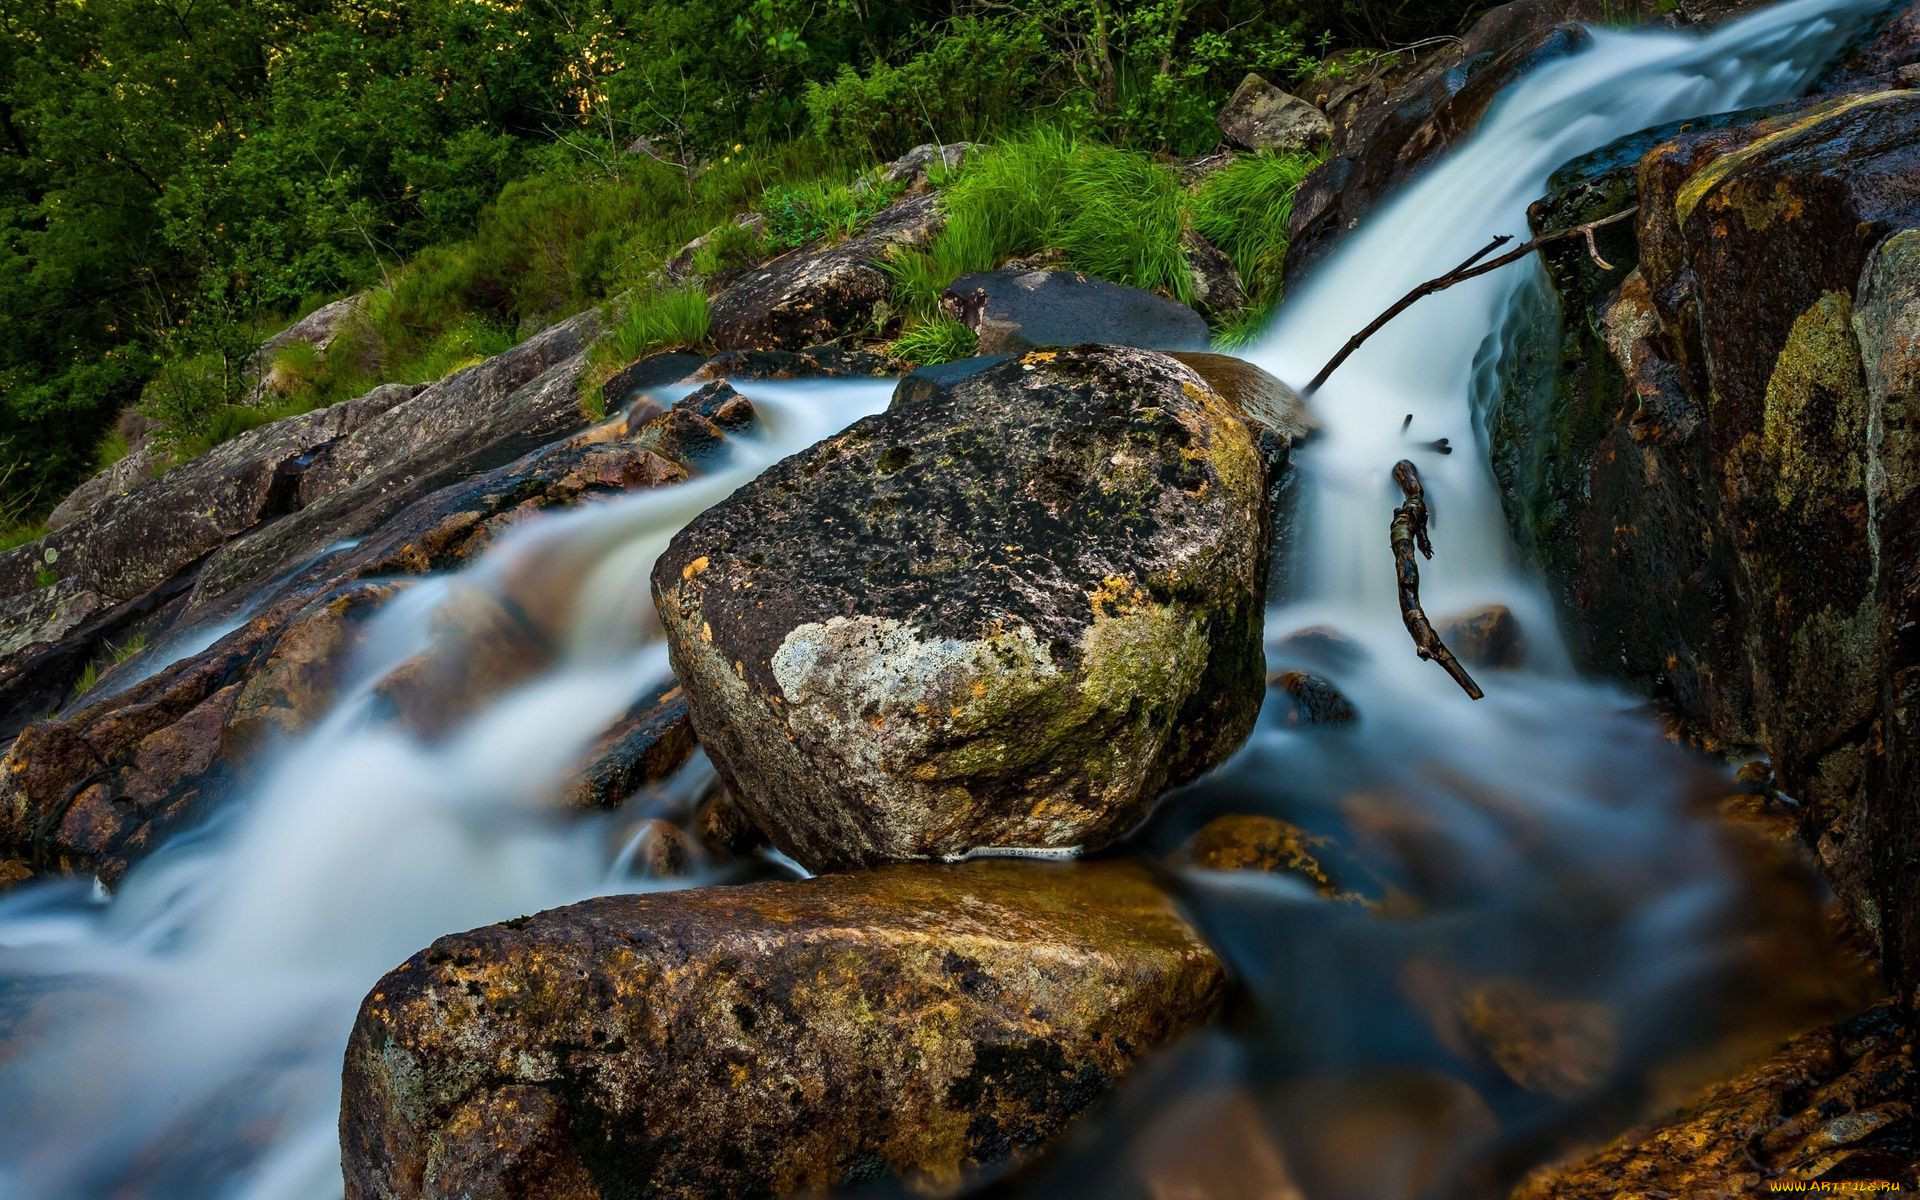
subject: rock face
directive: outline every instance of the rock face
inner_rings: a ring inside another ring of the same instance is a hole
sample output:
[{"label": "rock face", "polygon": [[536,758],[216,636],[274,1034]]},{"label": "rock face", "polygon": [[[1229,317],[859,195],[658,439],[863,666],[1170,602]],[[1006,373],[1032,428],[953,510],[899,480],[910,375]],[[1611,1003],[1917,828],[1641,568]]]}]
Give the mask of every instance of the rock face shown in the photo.
[{"label": "rock face", "polygon": [[1218,116],[1218,126],[1228,141],[1246,150],[1288,152],[1315,148],[1330,136],[1333,128],[1324,114],[1307,101],[1280,90],[1258,75],[1250,73],[1244,78]]},{"label": "rock face", "polygon": [[896,1178],[918,1188],[953,1186],[969,1169],[1019,1156],[1052,1136],[1146,1054],[1212,1011],[1225,985],[1220,965],[1138,867],[1002,863],[903,867],[812,880],[600,899],[440,940],[383,979],[363,1003],[346,1055],[341,1139],[348,1200],[484,1196],[507,1200],[786,1195]]},{"label": "rock face", "polygon": [[806,246],[750,272],[717,295],[710,304],[712,342],[721,349],[798,350],[837,338],[870,322],[874,306],[888,298],[892,281],[880,264],[893,247],[925,245],[936,235],[942,222],[935,197],[918,194],[902,200],[880,213],[860,235],[835,246]]},{"label": "rock face", "polygon": [[940,170],[953,171],[971,154],[980,148],[977,143],[956,142],[947,144],[927,143],[914,147],[882,169],[881,176],[884,181],[891,184],[904,184],[909,192],[918,193],[926,189],[930,181],[930,174],[937,166]]},{"label": "rock face", "polygon": [[962,854],[984,847],[1097,848],[1131,827],[1161,791],[1220,762],[1249,732],[1262,694],[1260,631],[1269,555],[1269,500],[1288,442],[1261,432],[1199,372],[1166,356],[1109,346],[1027,354],[862,422],[775,467],[682,530],[655,568],[654,591],[678,677],[686,684],[699,737],[742,803],[780,848],[813,869]]},{"label": "rock face", "polygon": [[1043,347],[1096,343],[1162,350],[1206,350],[1210,338],[1204,319],[1189,307],[1144,291],[1095,279],[1074,272],[1046,270],[1003,270],[959,277],[945,292],[942,302],[949,312],[977,333],[980,355],[1015,354]]},{"label": "rock face", "polygon": [[1920,368],[1920,92],[1896,90],[1852,94],[1655,133],[1567,168],[1535,217],[1543,225],[1640,201],[1639,228],[1602,252],[1631,272],[1604,276],[1580,252],[1548,256],[1565,315],[1558,344],[1538,351],[1558,382],[1540,402],[1513,393],[1493,422],[1496,465],[1517,531],[1557,584],[1582,658],[1657,691],[1723,743],[1764,748],[1785,791],[1806,803],[1806,830],[1852,912],[1879,936],[1893,980],[1920,984],[1920,747],[1920,637],[1920,451],[1912,417]]},{"label": "rock face", "polygon": [[1910,1189],[1920,1184],[1912,1151],[1910,1100],[1920,1083],[1913,1066],[1911,1022],[1886,1005],[1830,1029],[1822,1029],[1797,1038],[1771,1058],[1698,1096],[1678,1114],[1629,1132],[1587,1158],[1538,1170],[1513,1193],[1513,1200],[1615,1200],[1621,1196],[1732,1197],[1766,1193],[1774,1181],[1815,1185],[1806,1190],[1845,1192],[1843,1187],[1820,1188],[1816,1181],[1879,1181]]}]

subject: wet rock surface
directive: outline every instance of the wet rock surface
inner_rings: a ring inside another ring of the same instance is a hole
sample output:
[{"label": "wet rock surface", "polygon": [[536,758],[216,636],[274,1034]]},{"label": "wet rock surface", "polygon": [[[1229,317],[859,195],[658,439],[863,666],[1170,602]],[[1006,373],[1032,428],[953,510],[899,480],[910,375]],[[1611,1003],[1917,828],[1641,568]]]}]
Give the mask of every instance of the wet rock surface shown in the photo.
[{"label": "wet rock surface", "polygon": [[898,867],[804,881],[600,899],[440,940],[381,981],[363,1003],[347,1053],[341,1128],[349,1200],[398,1200],[450,1194],[440,1182],[454,1172],[475,1195],[550,1196],[526,1168],[537,1161],[572,1197],[782,1195],[895,1178],[918,1188],[950,1188],[972,1169],[1022,1156],[1057,1133],[1146,1054],[1212,1011],[1225,983],[1219,964],[1138,867],[1004,863]]},{"label": "wet rock surface", "polygon": [[1526,638],[1517,618],[1508,606],[1495,604],[1484,606],[1442,622],[1443,640],[1463,661],[1476,666],[1498,669],[1513,669],[1525,664],[1527,648]]},{"label": "wet rock surface", "polygon": [[1514,1200],[1613,1200],[1619,1196],[1734,1197],[1761,1194],[1774,1184],[1876,1182],[1920,1187],[1920,1128],[1915,1125],[1912,1101],[1920,1082],[1914,1071],[1911,1020],[1887,1004],[1840,1025],[1806,1034],[1731,1080],[1711,1087],[1675,1116],[1630,1131],[1593,1155],[1538,1171],[1513,1193]]},{"label": "wet rock surface", "polygon": [[1211,338],[1204,319],[1189,307],[1147,292],[1068,271],[1008,269],[959,277],[944,293],[942,302],[951,314],[977,333],[981,355],[1016,354],[1039,348],[1097,343],[1163,350],[1205,350]]},{"label": "wet rock surface", "polygon": [[655,567],[654,595],[703,746],[775,845],[812,869],[964,854],[985,847],[1069,849],[1102,845],[1134,825],[1161,791],[1221,761],[1251,729],[1262,688],[1260,630],[1268,563],[1269,499],[1289,442],[1260,428],[1193,369],[1160,354],[1109,347],[1035,353],[969,377],[941,394],[868,419],[775,467],[685,527]]},{"label": "wet rock surface", "polygon": [[1209,821],[1183,845],[1175,861],[1205,870],[1258,872],[1293,875],[1305,881],[1323,896],[1334,897],[1341,894],[1340,889],[1321,863],[1316,852],[1326,844],[1326,839],[1313,837],[1287,821],[1259,814],[1227,814]]},{"label": "wet rock surface", "polygon": [[1512,405],[1494,420],[1495,463],[1517,533],[1555,581],[1580,657],[1592,667],[1626,675],[1668,700],[1719,743],[1765,750],[1786,792],[1802,800],[1825,868],[1861,923],[1877,931],[1896,982],[1920,982],[1920,898],[1910,866],[1920,842],[1920,751],[1908,733],[1920,713],[1920,645],[1912,636],[1920,550],[1911,534],[1920,503],[1910,425],[1920,253],[1920,92],[1897,90],[1846,94],[1659,132],[1634,144],[1562,173],[1556,195],[1535,209],[1541,223],[1639,201],[1637,229],[1611,278],[1593,267],[1582,248],[1548,256],[1566,315],[1558,349],[1545,353],[1560,381],[1542,403]]}]

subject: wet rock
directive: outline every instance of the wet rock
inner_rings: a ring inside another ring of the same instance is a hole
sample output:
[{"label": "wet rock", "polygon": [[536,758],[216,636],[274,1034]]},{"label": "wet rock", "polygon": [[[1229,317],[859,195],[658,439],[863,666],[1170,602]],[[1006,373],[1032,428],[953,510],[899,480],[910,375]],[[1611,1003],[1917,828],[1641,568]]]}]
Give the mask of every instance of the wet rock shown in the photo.
[{"label": "wet rock", "polygon": [[684,528],[654,569],[654,595],[703,746],[775,845],[811,869],[960,854],[984,847],[1096,848],[1134,825],[1161,791],[1218,763],[1250,730],[1261,692],[1260,620],[1268,565],[1269,496],[1288,442],[1266,436],[1194,370],[1162,355],[1110,346],[1035,353],[964,380],[936,398],[871,417],[777,466]]},{"label": "wet rock", "polygon": [[683,690],[675,683],[666,688],[637,702],[622,719],[602,735],[588,753],[580,770],[570,773],[570,783],[561,800],[570,807],[611,809],[618,807],[644,787],[664,781],[688,760],[696,746]]},{"label": "wet rock", "polygon": [[682,351],[666,351],[646,356],[607,379],[601,389],[606,409],[609,413],[628,406],[653,392],[667,389],[688,379],[708,362],[706,356]]},{"label": "wet rock", "polygon": [[702,382],[719,379],[738,380],[777,380],[852,377],[882,378],[897,374],[900,365],[893,360],[870,351],[833,345],[819,345],[800,350],[775,350],[755,349],[726,351],[718,354],[686,377],[688,382]]},{"label": "wet rock", "polygon": [[1730,1080],[1707,1089],[1680,1112],[1636,1128],[1591,1155],[1536,1171],[1514,1193],[1514,1200],[1614,1200],[1622,1195],[1732,1197],[1764,1193],[1774,1184],[1828,1181],[1879,1181],[1910,1189],[1920,1184],[1913,1150],[1915,1131],[1911,1099],[1920,1083],[1914,1072],[1910,1019],[1888,1004],[1838,1026],[1797,1037],[1776,1054]]},{"label": "wet rock", "polygon": [[1574,1100],[1595,1090],[1613,1070],[1619,1058],[1619,1032],[1613,1010],[1594,1002],[1550,999],[1522,980],[1493,980],[1470,987],[1459,999],[1458,1016],[1477,1044],[1508,1078],[1525,1089],[1564,1100]]},{"label": "wet rock", "polygon": [[1334,897],[1343,894],[1315,856],[1314,849],[1325,844],[1325,839],[1311,837],[1294,825],[1274,817],[1250,814],[1230,814],[1215,818],[1196,832],[1181,849],[1178,860],[1204,870],[1245,871],[1293,875],[1306,881],[1323,896]]},{"label": "wet rock", "polygon": [[837,338],[871,323],[874,306],[888,299],[891,279],[880,265],[891,248],[929,243],[942,225],[935,197],[924,195],[905,198],[875,217],[862,234],[832,247],[807,246],[757,268],[723,290],[710,304],[712,342],[721,349],[798,350]]},{"label": "wet rock", "polygon": [[603,1200],[604,1194],[572,1149],[569,1105],[540,1086],[508,1086],[482,1092],[451,1114],[439,1139],[427,1154],[419,1195],[470,1200],[506,1200],[514,1196],[544,1200]]},{"label": "wet rock", "polygon": [[923,366],[902,377],[889,404],[890,409],[927,399],[942,394],[952,386],[1007,362],[1011,356],[1002,354],[971,357],[946,363]]},{"label": "wet rock", "polygon": [[952,315],[975,331],[981,355],[1015,354],[1039,348],[1094,343],[1164,350],[1205,350],[1210,338],[1204,319],[1189,307],[1144,291],[1107,282],[1069,271],[1008,270],[961,276],[944,292],[943,303]]},{"label": "wet rock", "polygon": [[1443,641],[1462,660],[1473,665],[1493,669],[1512,669],[1522,666],[1526,657],[1526,640],[1518,620],[1507,606],[1494,603],[1442,622]]},{"label": "wet rock", "polygon": [[[584,1177],[600,1196],[788,1195],[892,1177],[918,1188],[951,1188],[976,1168],[1024,1156],[1048,1141],[1145,1055],[1212,1011],[1225,983],[1219,964],[1139,868],[994,862],[951,867],[903,866],[814,880],[605,898],[442,939],[382,980],[364,1001],[346,1054],[341,1131],[348,1200],[404,1200],[431,1195],[434,1163],[543,1162],[571,1187]],[[502,1181],[490,1195],[543,1197]]]},{"label": "wet rock", "polygon": [[1323,143],[1332,133],[1332,127],[1325,116],[1309,102],[1280,90],[1258,75],[1246,75],[1219,114],[1217,120],[1219,128],[1228,141],[1246,150],[1269,150],[1283,153],[1311,149]]},{"label": "wet rock", "polygon": [[[1598,280],[1573,255],[1548,257],[1567,320],[1551,354],[1551,392],[1494,413],[1495,464],[1517,535],[1547,570],[1581,659],[1660,694],[1712,742],[1766,752],[1784,791],[1807,803],[1807,824],[1830,878],[1862,924],[1877,931],[1895,982],[1920,983],[1920,888],[1907,864],[1920,849],[1919,748],[1906,732],[1920,715],[1920,643],[1912,635],[1920,546],[1910,534],[1920,513],[1920,456],[1906,417],[1916,368],[1912,326],[1920,267],[1920,93],[1887,91],[1832,97],[1660,131],[1625,185],[1641,206],[1632,273]],[[1604,185],[1535,207],[1555,220],[1621,199]],[[1562,470],[1535,472],[1527,464],[1552,461]]]},{"label": "wet rock", "polygon": [[1920,4],[1908,3],[1889,9],[1882,24],[1871,36],[1864,38],[1829,70],[1815,89],[1820,92],[1866,91],[1896,86],[1911,87],[1914,81],[1897,76],[1900,71],[1920,63]]},{"label": "wet rock", "polygon": [[754,819],[738,802],[724,783],[716,782],[701,799],[695,809],[692,822],[695,838],[712,857],[721,862],[731,862],[746,858],[767,843],[766,836]]},{"label": "wet rock", "polygon": [[643,878],[664,880],[681,878],[687,875],[692,855],[687,836],[676,826],[661,818],[649,818],[642,821],[629,833],[627,845],[630,849],[629,869],[632,874]]},{"label": "wet rock", "polygon": [[930,173],[936,169],[949,172],[954,170],[971,154],[980,148],[977,143],[965,142],[946,143],[928,143],[916,146],[883,168],[881,174],[883,180],[890,184],[904,184],[908,192],[916,194],[924,191],[928,186]]},{"label": "wet rock", "polygon": [[1359,712],[1337,687],[1324,677],[1306,671],[1288,670],[1274,674],[1268,681],[1269,689],[1276,689],[1285,695],[1289,702],[1283,706],[1282,719],[1289,728],[1351,724],[1359,720]]},{"label": "wet rock", "polygon": [[1366,661],[1367,652],[1350,637],[1331,626],[1317,625],[1296,630],[1280,640],[1279,648],[1286,652],[1332,668],[1350,667]]}]

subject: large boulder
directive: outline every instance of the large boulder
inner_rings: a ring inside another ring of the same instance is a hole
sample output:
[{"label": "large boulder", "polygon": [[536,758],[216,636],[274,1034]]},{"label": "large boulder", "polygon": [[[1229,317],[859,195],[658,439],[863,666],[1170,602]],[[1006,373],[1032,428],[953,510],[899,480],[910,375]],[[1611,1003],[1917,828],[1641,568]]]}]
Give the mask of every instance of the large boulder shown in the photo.
[{"label": "large boulder", "polygon": [[887,300],[892,282],[883,265],[890,251],[928,244],[942,227],[936,197],[924,193],[902,199],[876,216],[858,236],[835,245],[803,247],[747,273],[715,296],[710,304],[711,340],[721,350],[798,350],[832,340],[871,325],[875,306]]},{"label": "large boulder", "polygon": [[1219,114],[1217,120],[1219,128],[1228,141],[1245,150],[1287,152],[1312,149],[1331,136],[1332,127],[1325,115],[1309,102],[1279,89],[1257,74],[1246,75]]},{"label": "large boulder", "polygon": [[363,1003],[346,1055],[341,1133],[348,1200],[483,1196],[505,1199],[789,1195],[896,1178],[918,1187],[952,1188],[971,1169],[1021,1156],[1048,1140],[1146,1054],[1208,1014],[1224,990],[1222,968],[1140,867],[1003,863],[903,867],[803,881],[605,898],[442,939],[380,981]]},{"label": "large boulder", "polygon": [[1187,306],[1147,292],[1068,271],[1005,269],[959,277],[943,294],[943,307],[977,334],[980,355],[1015,354],[1038,348],[1096,343],[1162,350],[1206,350],[1210,335],[1203,317]]},{"label": "large boulder", "polygon": [[1920,92],[1857,93],[1661,131],[1637,141],[1624,169],[1610,151],[1568,168],[1534,218],[1541,227],[1639,201],[1639,224],[1602,252],[1628,272],[1607,275],[1571,244],[1547,256],[1565,316],[1559,341],[1542,352],[1549,384],[1536,400],[1511,389],[1492,422],[1496,463],[1516,530],[1557,584],[1580,657],[1659,693],[1722,743],[1762,747],[1786,791],[1803,802],[1807,831],[1855,916],[1877,933],[1896,982],[1920,984],[1920,745],[1920,637],[1920,465],[1913,423],[1920,295]]},{"label": "large boulder", "polygon": [[981,848],[1094,849],[1131,828],[1161,791],[1219,763],[1250,731],[1262,694],[1261,625],[1269,558],[1270,496],[1288,441],[1263,430],[1199,371],[1164,355],[1115,347],[1084,347],[1011,360],[864,421],[777,466],[685,527],[656,565],[653,589],[678,677],[686,684],[700,741],[776,845],[813,869],[965,854]]}]

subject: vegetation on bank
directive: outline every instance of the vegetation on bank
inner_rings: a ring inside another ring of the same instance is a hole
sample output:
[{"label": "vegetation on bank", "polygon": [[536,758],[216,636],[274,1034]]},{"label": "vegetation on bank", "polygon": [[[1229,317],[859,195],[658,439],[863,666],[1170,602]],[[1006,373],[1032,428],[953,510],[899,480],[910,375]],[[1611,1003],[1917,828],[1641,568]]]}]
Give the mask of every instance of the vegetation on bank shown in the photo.
[{"label": "vegetation on bank", "polygon": [[[263,421],[357,395],[375,382],[436,379],[588,304],[613,302],[618,316],[608,355],[701,341],[705,316],[698,285],[662,284],[663,269],[686,242],[705,235],[689,271],[710,280],[790,245],[852,233],[892,196],[860,174],[921,141],[988,140],[995,148],[945,182],[954,223],[924,255],[894,264],[898,301],[881,336],[920,359],[963,352],[964,342],[933,308],[938,283],[1007,255],[1059,250],[1079,269],[1185,297],[1191,292],[1177,237],[1189,225],[1228,251],[1258,302],[1277,296],[1282,204],[1303,162],[1248,157],[1195,192],[1181,186],[1173,161],[1214,147],[1213,114],[1248,69],[1282,81],[1312,72],[1333,51],[1457,30],[1475,6],[1463,0],[1408,11],[1376,0],[1028,0],[1010,5],[708,0],[437,0],[378,7],[338,0],[247,0],[182,8],[135,0],[31,0],[0,15],[0,260],[0,544],[19,539],[71,486],[127,448],[111,431],[116,413],[135,404],[167,427],[163,458],[182,459]],[[324,359],[298,345],[256,364],[262,336],[338,295],[370,293]],[[260,368],[274,380],[269,399],[248,392]]]}]

